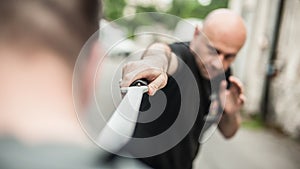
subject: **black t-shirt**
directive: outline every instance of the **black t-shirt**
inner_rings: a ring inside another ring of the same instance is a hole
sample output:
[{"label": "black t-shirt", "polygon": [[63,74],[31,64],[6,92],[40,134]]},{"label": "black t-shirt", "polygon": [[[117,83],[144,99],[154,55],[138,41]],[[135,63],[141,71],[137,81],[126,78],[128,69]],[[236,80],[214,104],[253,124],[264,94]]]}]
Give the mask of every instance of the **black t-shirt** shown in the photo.
[{"label": "black t-shirt", "polygon": [[[171,76],[169,76],[167,85],[161,90],[164,94],[157,94],[150,98],[150,102],[153,100],[151,104],[152,110],[140,112],[138,121],[134,135],[135,138],[144,138],[146,139],[150,137],[154,138],[167,132],[166,137],[161,137],[159,141],[146,143],[143,146],[136,142],[131,142],[132,149],[139,147],[139,150],[145,147],[145,151],[153,151],[166,148],[168,150],[150,157],[140,158],[140,160],[155,169],[190,169],[199,149],[199,139],[201,131],[205,122],[204,117],[209,112],[211,89],[211,85],[210,81],[202,77],[196,64],[194,57],[189,48],[189,43],[175,43],[170,45],[170,47],[174,53],[178,56],[179,64],[177,71]],[[151,121],[144,120],[147,116],[151,117],[152,114],[157,114],[157,111],[164,111]],[[147,109],[148,105],[145,95],[141,105],[141,109]],[[164,110],[154,107],[161,107],[162,104],[166,104]],[[230,69],[226,73],[226,77],[228,78],[230,74]],[[164,101],[162,95],[165,95],[166,103]],[[134,151],[130,152],[135,155]]]}]

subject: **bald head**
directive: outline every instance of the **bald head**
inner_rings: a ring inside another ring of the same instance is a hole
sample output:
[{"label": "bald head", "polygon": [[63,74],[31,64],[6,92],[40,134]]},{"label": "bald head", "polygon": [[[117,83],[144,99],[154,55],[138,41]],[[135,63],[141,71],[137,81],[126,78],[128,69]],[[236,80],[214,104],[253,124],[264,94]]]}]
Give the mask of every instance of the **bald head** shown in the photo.
[{"label": "bald head", "polygon": [[246,28],[243,20],[239,15],[228,9],[217,9],[210,13],[206,18],[203,25],[203,31],[206,35],[210,41],[212,41],[218,45],[217,43],[221,43],[226,45],[229,47],[234,47],[238,49],[240,49],[243,45],[246,39]]},{"label": "bald head", "polygon": [[[196,52],[195,58],[200,71],[203,77],[210,79],[224,72],[224,70],[227,70],[236,58],[237,54],[242,47],[245,42],[246,38],[246,28],[244,24],[243,19],[237,14],[227,9],[217,9],[210,13],[206,18],[203,24],[202,31],[200,27],[196,27],[193,38],[190,44],[190,48],[195,54]],[[220,57],[211,57],[212,56],[218,56]]]}]

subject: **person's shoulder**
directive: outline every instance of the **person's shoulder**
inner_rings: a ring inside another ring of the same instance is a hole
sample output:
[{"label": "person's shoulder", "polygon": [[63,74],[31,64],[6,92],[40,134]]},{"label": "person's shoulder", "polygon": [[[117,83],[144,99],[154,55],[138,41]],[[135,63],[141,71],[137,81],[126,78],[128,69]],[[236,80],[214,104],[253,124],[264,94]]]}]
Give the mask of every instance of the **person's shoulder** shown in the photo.
[{"label": "person's shoulder", "polygon": [[171,50],[176,56],[181,58],[182,59],[183,59],[190,55],[191,54],[190,49],[190,42],[176,42],[171,44],[168,46],[172,49]]},{"label": "person's shoulder", "polygon": [[190,42],[175,42],[171,44],[169,44],[169,45],[172,50],[173,48],[176,49],[178,48],[189,49]]}]

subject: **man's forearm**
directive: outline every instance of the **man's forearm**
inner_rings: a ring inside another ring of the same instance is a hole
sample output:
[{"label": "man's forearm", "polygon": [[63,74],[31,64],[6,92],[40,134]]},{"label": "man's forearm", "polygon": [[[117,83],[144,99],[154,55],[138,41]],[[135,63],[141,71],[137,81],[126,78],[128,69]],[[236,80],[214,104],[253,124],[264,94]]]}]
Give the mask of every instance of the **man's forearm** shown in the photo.
[{"label": "man's forearm", "polygon": [[229,138],[233,137],[239,128],[241,123],[241,117],[239,112],[237,113],[231,114],[227,114],[224,112],[220,121],[219,126],[218,124],[219,129],[225,138]]},{"label": "man's forearm", "polygon": [[177,69],[178,65],[178,61],[176,56],[173,52],[172,54],[170,47],[166,44],[162,43],[155,43],[148,47],[148,48],[145,52],[142,57],[142,59],[156,61],[165,72],[169,74],[173,74]]}]

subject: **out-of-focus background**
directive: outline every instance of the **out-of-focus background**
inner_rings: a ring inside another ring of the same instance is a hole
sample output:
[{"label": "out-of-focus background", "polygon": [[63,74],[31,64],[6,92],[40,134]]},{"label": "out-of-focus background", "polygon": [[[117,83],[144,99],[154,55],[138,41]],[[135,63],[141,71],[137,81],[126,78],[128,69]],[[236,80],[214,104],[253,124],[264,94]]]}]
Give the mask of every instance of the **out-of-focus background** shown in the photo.
[{"label": "out-of-focus background", "polygon": [[[200,154],[195,162],[195,168],[208,169],[229,169],[240,168],[279,169],[283,168],[290,169],[300,169],[300,88],[299,84],[300,78],[300,51],[298,46],[300,38],[300,0],[266,0],[262,1],[254,0],[139,0],[104,0],[104,14],[105,22],[109,23],[124,16],[132,15],[139,12],[163,12],[183,18],[188,22],[195,25],[201,25],[203,18],[212,10],[218,8],[229,8],[237,12],[244,18],[248,31],[248,39],[233,66],[234,75],[241,79],[245,86],[247,101],[242,113],[243,117],[242,128],[232,140],[224,140],[217,131],[211,139],[202,146]],[[123,38],[128,39],[114,50],[113,57],[121,59],[126,57],[138,48],[153,41],[153,37],[136,37],[135,34],[149,30],[161,33],[172,33],[184,41],[192,39],[193,29],[180,22],[173,20],[156,20],[157,25],[138,27],[152,22],[154,18],[145,18],[138,20],[127,17],[126,22],[119,22],[110,30],[114,32],[114,38]],[[106,37],[108,41],[113,37]]]}]

